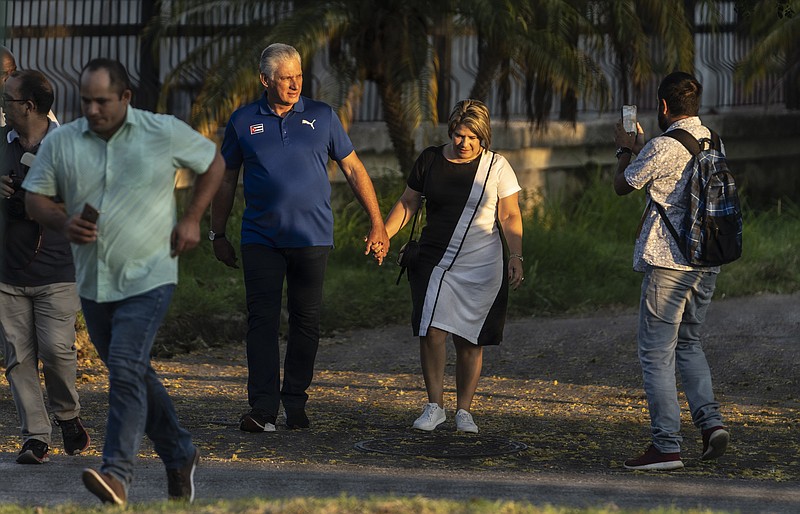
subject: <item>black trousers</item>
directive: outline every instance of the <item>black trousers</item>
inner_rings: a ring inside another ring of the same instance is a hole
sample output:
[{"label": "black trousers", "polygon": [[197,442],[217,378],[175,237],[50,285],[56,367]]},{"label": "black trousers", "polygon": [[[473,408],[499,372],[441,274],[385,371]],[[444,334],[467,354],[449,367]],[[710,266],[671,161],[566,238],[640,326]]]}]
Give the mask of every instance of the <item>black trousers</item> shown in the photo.
[{"label": "black trousers", "polygon": [[[261,410],[270,415],[277,415],[280,403],[287,409],[303,408],[308,398],[306,391],[312,380],[319,339],[323,283],[330,247],[276,248],[253,244],[242,245],[242,257],[248,314],[248,330],[246,339],[248,370],[248,400],[251,408]],[[280,360],[279,337],[284,280],[287,288],[288,336],[282,388],[280,386]]]}]

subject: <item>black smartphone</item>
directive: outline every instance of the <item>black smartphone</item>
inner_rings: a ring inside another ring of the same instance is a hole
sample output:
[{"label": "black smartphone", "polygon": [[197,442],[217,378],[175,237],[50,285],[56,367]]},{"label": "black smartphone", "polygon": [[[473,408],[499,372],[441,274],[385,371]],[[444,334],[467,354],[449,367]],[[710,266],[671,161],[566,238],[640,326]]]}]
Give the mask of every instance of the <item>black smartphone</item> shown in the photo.
[{"label": "black smartphone", "polygon": [[88,203],[85,203],[83,210],[81,214],[81,219],[91,222],[96,224],[99,217],[99,211]]}]

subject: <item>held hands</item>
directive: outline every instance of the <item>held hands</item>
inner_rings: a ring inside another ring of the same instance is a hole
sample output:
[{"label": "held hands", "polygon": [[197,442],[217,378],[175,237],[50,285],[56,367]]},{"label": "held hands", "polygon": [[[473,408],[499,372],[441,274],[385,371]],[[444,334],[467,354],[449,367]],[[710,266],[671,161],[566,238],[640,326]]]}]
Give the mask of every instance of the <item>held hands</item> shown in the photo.
[{"label": "held hands", "polygon": [[642,126],[637,122],[636,126],[637,132],[630,134],[625,131],[621,119],[615,124],[614,137],[615,143],[617,147],[621,147],[630,148],[634,154],[638,154],[644,145],[644,132]]},{"label": "held hands", "polygon": [[389,237],[383,225],[378,227],[373,226],[368,236],[363,239],[366,245],[365,250],[365,256],[371,253],[381,266],[383,261],[388,254],[389,248],[390,246]]}]

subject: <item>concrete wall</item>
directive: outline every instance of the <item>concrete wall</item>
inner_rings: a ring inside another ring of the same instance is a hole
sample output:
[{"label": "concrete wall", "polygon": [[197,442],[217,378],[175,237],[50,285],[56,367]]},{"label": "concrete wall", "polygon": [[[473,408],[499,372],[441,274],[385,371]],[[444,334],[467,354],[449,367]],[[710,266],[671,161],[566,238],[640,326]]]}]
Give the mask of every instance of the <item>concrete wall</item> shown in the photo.
[{"label": "concrete wall", "polygon": [[[597,118],[582,120],[576,123],[550,122],[544,132],[525,122],[495,123],[493,127],[493,149],[502,153],[514,167],[521,185],[529,198],[561,192],[569,192],[581,187],[587,175],[597,170],[598,166],[610,171],[616,165],[613,128],[617,115],[609,114]],[[768,205],[780,198],[788,198],[800,203],[800,112],[775,111],[753,108],[721,113],[708,113],[701,115],[703,123],[715,130],[724,141],[731,169],[739,185],[751,201],[761,205]],[[408,170],[400,171],[383,123],[358,123],[351,128],[350,134],[358,153],[373,178],[390,175],[407,174]],[[416,135],[418,150],[447,141],[446,126],[420,128]],[[648,138],[660,133],[654,112],[643,112],[638,116]],[[337,170],[331,177],[336,182],[345,180]]]}]

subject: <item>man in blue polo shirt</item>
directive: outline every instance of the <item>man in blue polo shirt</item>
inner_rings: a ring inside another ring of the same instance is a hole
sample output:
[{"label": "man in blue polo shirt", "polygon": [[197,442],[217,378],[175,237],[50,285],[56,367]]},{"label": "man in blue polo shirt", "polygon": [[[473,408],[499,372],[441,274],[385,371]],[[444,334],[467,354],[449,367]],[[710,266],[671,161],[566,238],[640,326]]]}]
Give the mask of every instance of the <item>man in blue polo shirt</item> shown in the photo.
[{"label": "man in blue polo shirt", "polygon": [[[305,410],[318,344],[323,281],[329,252],[333,244],[333,216],[330,203],[331,189],[327,172],[328,157],[336,161],[371,221],[371,230],[366,239],[366,254],[371,253],[381,263],[390,246],[372,183],[340,121],[331,106],[301,96],[302,78],[301,58],[296,49],[285,44],[272,44],[262,52],[260,60],[260,80],[266,91],[260,99],[235,111],[226,128],[221,150],[227,167],[223,182],[212,203],[211,238],[217,259],[231,267],[237,267],[235,251],[224,233],[235,195],[240,169],[244,165],[243,185],[246,204],[242,224],[241,248],[248,309],[247,355],[249,412],[241,418],[240,429],[249,432],[274,431],[279,407],[283,402],[288,428],[308,428],[309,422]],[[280,382],[279,326],[284,279],[287,284],[289,330],[282,388]]]}]

